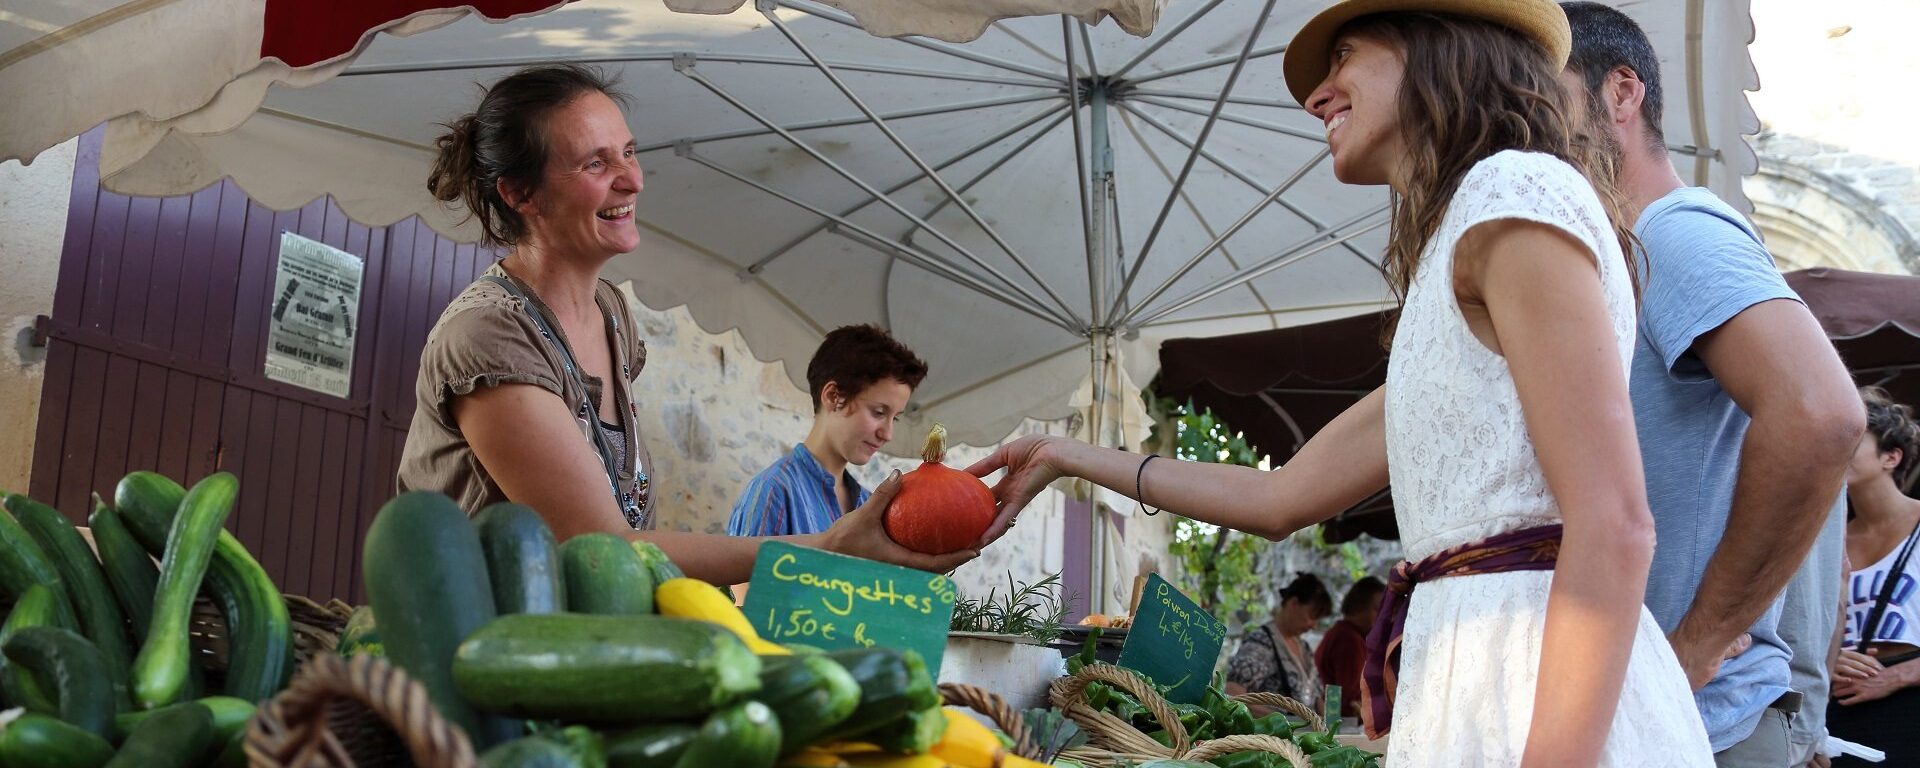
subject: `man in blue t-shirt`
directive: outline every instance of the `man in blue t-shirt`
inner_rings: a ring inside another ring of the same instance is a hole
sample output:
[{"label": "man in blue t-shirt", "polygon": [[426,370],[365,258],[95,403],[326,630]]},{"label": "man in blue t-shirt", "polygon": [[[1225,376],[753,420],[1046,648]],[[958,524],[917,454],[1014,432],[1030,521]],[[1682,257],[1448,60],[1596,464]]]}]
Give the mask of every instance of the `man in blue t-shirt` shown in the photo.
[{"label": "man in blue t-shirt", "polygon": [[[1686,186],[1676,173],[1663,140],[1659,63],[1643,31],[1625,14],[1601,4],[1565,2],[1575,46],[1564,80],[1578,121],[1609,150],[1644,252],[1635,267],[1642,285],[1638,341],[1630,373],[1630,386],[1657,539],[1645,600],[1689,676],[1719,766],[1795,766],[1811,757],[1795,750],[1790,724],[1800,712],[1801,696],[1790,692],[1792,648],[1781,637],[1781,595],[1839,501],[1846,465],[1864,430],[1864,411],[1847,372],[1813,316],[1784,282],[1756,231],[1741,215],[1705,189]],[[1825,645],[1798,651],[1825,655]],[[1836,568],[1831,593],[1839,599]]]},{"label": "man in blue t-shirt", "polygon": [[807,438],[750,480],[731,513],[726,531],[735,536],[770,536],[814,533],[826,530],[833,522],[866,501],[870,493],[847,470],[849,465],[864,466],[892,436],[893,424],[905,409],[912,392],[928,372],[927,364],[883,329],[870,325],[849,325],[828,333],[809,363],[807,375],[814,407],[814,419]]}]

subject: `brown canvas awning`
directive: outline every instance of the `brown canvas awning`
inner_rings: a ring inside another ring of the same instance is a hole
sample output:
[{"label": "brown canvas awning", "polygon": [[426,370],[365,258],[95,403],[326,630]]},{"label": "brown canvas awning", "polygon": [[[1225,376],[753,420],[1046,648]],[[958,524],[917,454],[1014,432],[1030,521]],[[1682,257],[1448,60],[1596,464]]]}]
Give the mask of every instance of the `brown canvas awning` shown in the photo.
[{"label": "brown canvas awning", "polygon": [[[1157,393],[1207,408],[1279,464],[1290,458],[1303,443],[1351,404],[1385,381],[1386,357],[1380,341],[1388,313],[1376,313],[1324,323],[1220,337],[1169,340],[1161,348],[1162,369],[1155,386]],[[1920,278],[1819,268],[1785,274],[1788,284],[1805,299],[1860,384],[1885,386],[1898,401],[1920,406]],[[1397,538],[1389,497],[1385,493],[1329,521],[1325,536],[1330,541],[1346,541],[1363,532],[1381,538]]]}]

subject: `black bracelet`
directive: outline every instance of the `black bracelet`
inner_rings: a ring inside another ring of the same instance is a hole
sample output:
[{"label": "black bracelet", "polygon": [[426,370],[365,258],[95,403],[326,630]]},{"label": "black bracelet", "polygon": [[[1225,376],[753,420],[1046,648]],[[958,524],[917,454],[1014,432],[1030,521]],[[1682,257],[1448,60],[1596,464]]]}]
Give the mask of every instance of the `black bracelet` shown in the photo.
[{"label": "black bracelet", "polygon": [[1144,503],[1144,494],[1141,483],[1146,465],[1155,458],[1159,457],[1155,454],[1148,454],[1139,465],[1136,474],[1136,499],[1142,511],[1148,516],[1157,515],[1161,510],[1147,508]]}]

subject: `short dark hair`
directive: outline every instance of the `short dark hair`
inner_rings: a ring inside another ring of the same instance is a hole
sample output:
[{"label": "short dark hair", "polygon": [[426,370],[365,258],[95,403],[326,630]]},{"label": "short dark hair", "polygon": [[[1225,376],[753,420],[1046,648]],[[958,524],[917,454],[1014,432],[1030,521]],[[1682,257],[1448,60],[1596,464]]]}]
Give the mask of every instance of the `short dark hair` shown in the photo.
[{"label": "short dark hair", "polygon": [[1373,607],[1373,601],[1385,590],[1385,585],[1377,578],[1369,576],[1360,579],[1351,586],[1341,602],[1340,610],[1343,616],[1353,616],[1364,612]]},{"label": "short dark hair", "polygon": [[1895,402],[1884,388],[1869,385],[1860,390],[1867,414],[1868,432],[1876,442],[1878,451],[1882,453],[1900,450],[1903,455],[1891,474],[1895,486],[1906,492],[1911,485],[1914,467],[1920,460],[1920,424],[1916,420],[1913,407]]},{"label": "short dark hair", "polygon": [[629,99],[617,89],[618,80],[593,67],[571,64],[552,64],[521,69],[485,89],[476,111],[444,125],[449,131],[436,139],[437,155],[426,186],[442,202],[460,201],[481,224],[484,244],[511,247],[527,234],[525,220],[499,195],[496,183],[503,180],[531,194],[539,188],[548,160],[550,145],[546,122],[548,115],[590,92],[600,92],[624,107]]},{"label": "short dark hair", "polygon": [[1663,94],[1659,61],[1651,42],[1637,22],[1620,10],[1595,2],[1562,2],[1561,6],[1570,24],[1573,44],[1569,66],[1582,75],[1590,105],[1601,97],[1599,90],[1610,72],[1621,66],[1631,70],[1646,88],[1640,111],[1643,123],[1650,132],[1649,141],[1664,150],[1665,140],[1662,126]]},{"label": "short dark hair", "polygon": [[1305,604],[1317,615],[1323,616],[1332,613],[1332,603],[1329,591],[1318,577],[1310,573],[1299,572],[1293,580],[1279,591],[1282,601],[1291,600]]},{"label": "short dark hair", "polygon": [[891,377],[915,389],[928,373],[928,364],[884,330],[872,324],[842,326],[827,334],[809,363],[807,377],[815,413],[823,406],[819,395],[826,384],[833,381],[847,397],[856,396],[877,382]]}]

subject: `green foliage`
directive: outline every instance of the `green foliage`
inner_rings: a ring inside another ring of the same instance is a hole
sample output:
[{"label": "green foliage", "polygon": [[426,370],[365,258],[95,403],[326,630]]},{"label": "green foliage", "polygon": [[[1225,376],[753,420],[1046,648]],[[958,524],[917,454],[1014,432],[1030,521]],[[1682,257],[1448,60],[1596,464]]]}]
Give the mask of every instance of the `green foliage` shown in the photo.
[{"label": "green foliage", "polygon": [[956,602],[950,625],[950,631],[968,631],[1029,636],[1042,643],[1050,642],[1059,636],[1068,605],[1073,600],[1061,582],[1058,572],[1033,583],[1015,582],[1010,571],[1007,575],[1008,592],[1002,596],[994,587],[983,600],[961,595]]},{"label": "green foliage", "polygon": [[[1175,522],[1174,538],[1170,552],[1181,567],[1181,588],[1217,617],[1226,622],[1242,610],[1261,615],[1271,608],[1257,570],[1261,553],[1270,544],[1259,537],[1180,517]],[[1148,397],[1158,413],[1167,415],[1174,434],[1164,436],[1157,427],[1148,444],[1162,446],[1170,437],[1174,457],[1180,460],[1259,467],[1266,461],[1243,437],[1207,410],[1196,409],[1191,402],[1179,403],[1168,398]]]}]

